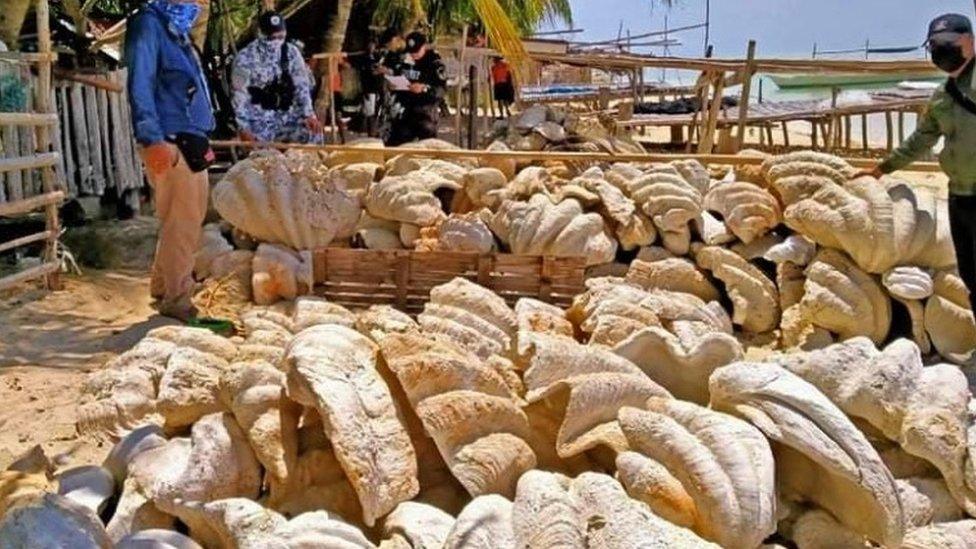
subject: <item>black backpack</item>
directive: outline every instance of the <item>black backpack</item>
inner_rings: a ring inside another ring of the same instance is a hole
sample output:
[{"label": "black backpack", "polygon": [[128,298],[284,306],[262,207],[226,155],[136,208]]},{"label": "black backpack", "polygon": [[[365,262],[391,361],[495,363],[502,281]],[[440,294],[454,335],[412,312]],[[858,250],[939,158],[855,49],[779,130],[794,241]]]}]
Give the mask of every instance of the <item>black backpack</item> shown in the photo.
[{"label": "black backpack", "polygon": [[259,105],[264,109],[282,112],[289,110],[294,102],[296,89],[294,82],[289,70],[288,47],[287,41],[281,46],[280,62],[280,74],[276,76],[272,82],[262,87],[253,86],[248,88],[253,103]]}]

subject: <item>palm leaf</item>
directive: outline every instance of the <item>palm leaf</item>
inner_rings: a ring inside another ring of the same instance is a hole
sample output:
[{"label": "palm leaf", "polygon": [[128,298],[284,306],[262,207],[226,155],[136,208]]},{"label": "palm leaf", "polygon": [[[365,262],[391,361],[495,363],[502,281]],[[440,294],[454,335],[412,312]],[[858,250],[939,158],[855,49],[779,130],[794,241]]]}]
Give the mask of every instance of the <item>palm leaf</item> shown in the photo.
[{"label": "palm leaf", "polygon": [[518,30],[497,0],[473,0],[473,5],[482,22],[493,47],[499,51],[516,70],[523,70],[527,65],[528,56]]}]

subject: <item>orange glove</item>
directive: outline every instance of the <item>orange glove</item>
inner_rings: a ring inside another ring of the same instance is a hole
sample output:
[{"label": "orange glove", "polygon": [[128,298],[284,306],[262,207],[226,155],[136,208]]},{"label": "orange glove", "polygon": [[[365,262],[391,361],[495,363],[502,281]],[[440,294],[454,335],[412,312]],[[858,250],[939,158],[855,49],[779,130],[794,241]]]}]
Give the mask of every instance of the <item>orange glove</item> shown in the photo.
[{"label": "orange glove", "polygon": [[144,158],[147,170],[154,175],[159,175],[175,165],[176,159],[174,152],[174,146],[166,142],[160,142],[144,147]]},{"label": "orange glove", "polygon": [[323,127],[321,121],[314,114],[305,119],[306,128],[314,134],[318,135],[323,133]]}]

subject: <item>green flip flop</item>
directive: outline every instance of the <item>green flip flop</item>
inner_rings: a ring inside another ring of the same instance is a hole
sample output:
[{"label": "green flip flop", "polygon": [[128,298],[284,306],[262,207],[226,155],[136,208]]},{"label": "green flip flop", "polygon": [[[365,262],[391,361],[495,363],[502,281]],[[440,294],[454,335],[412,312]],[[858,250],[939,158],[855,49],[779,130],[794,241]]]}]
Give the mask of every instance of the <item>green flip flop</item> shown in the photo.
[{"label": "green flip flop", "polygon": [[192,327],[197,327],[207,329],[219,335],[228,337],[234,335],[235,331],[234,325],[230,320],[205,317],[201,317],[197,318],[193,318],[188,321],[188,325]]}]

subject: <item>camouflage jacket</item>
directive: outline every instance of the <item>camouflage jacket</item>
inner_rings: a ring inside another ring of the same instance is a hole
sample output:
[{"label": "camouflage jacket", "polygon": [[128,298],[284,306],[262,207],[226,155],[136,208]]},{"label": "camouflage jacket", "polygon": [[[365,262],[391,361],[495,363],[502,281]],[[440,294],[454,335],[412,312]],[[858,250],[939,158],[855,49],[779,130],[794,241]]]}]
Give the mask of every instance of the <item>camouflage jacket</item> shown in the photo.
[{"label": "camouflage jacket", "polygon": [[288,69],[295,87],[295,96],[290,110],[286,113],[263,109],[260,105],[254,104],[248,87],[265,87],[281,74],[281,50],[265,40],[259,38],[240,51],[234,61],[232,75],[232,102],[239,129],[248,131],[259,137],[266,135],[280,133],[283,125],[298,125],[314,113],[312,101],[312,81],[311,72],[306,64],[298,47],[291,43],[287,44]]}]

